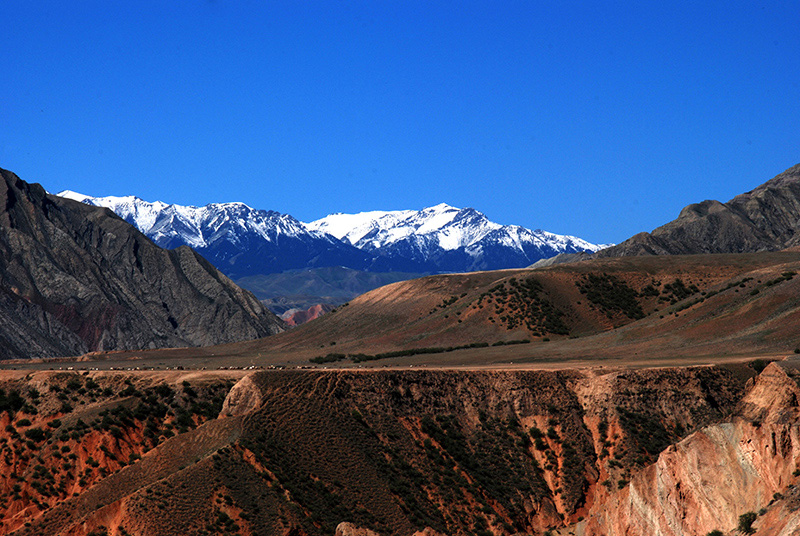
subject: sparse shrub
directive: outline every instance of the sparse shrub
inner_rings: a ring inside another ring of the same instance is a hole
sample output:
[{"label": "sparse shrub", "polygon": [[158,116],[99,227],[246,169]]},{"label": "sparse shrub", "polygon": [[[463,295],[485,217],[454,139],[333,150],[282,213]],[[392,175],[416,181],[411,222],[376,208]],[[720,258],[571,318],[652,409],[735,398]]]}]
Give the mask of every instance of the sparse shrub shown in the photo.
[{"label": "sparse shrub", "polygon": [[47,435],[44,431],[38,428],[31,428],[25,431],[25,436],[31,440],[35,442],[40,442],[46,439]]},{"label": "sparse shrub", "polygon": [[749,512],[739,516],[738,530],[745,534],[752,534],[756,531],[752,527],[752,525],[758,517],[755,512]]},{"label": "sparse shrub", "polygon": [[598,307],[609,316],[616,312],[620,312],[631,319],[639,319],[645,316],[643,311],[637,299],[638,294],[624,282],[613,276],[605,274],[588,274],[583,280],[576,282],[582,294],[586,295],[587,299]]},{"label": "sparse shrub", "polygon": [[343,360],[346,358],[346,354],[336,353],[329,353],[324,356],[320,356],[310,359],[309,361],[316,364],[321,364],[335,362]]}]

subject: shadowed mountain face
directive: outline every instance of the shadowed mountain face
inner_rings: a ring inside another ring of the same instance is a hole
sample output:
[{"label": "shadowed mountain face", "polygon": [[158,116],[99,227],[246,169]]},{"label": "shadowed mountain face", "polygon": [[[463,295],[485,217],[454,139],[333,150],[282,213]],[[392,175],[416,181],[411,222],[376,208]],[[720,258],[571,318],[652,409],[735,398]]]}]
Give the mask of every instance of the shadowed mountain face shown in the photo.
[{"label": "shadowed mountain face", "polygon": [[726,203],[710,200],[684,207],[677,219],[649,233],[640,233],[616,246],[601,251],[596,255],[606,257],[633,255],[670,254],[727,253],[775,251],[800,244],[800,163],[753,190],[737,196]]},{"label": "shadowed mountain face", "polygon": [[268,311],[249,293],[239,288],[187,246],[169,252],[158,247],[134,228],[107,210],[48,195],[38,184],[28,184],[11,172],[0,170],[0,338],[1,358],[64,356],[99,350],[137,349],[218,344],[262,337],[283,330],[283,323]]}]

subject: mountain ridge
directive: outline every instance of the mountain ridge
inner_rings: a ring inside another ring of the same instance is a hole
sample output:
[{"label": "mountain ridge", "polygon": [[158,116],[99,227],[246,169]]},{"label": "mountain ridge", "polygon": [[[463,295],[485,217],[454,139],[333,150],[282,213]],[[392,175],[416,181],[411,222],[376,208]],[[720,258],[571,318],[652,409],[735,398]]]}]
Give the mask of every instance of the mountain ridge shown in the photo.
[{"label": "mountain ridge", "polygon": [[451,272],[522,267],[542,258],[565,252],[596,251],[602,247],[575,237],[491,222],[485,215],[472,208],[459,209],[443,203],[417,211],[376,211],[354,214],[335,214],[305,224],[287,214],[254,209],[243,203],[213,203],[202,207],[184,206],[159,202],[148,202],[134,196],[116,197],[94,197],[65,190],[60,195],[92,205],[108,207],[162,246],[190,245],[229,276],[235,278],[312,267],[338,266],[375,272]]},{"label": "mountain ridge", "polygon": [[800,244],[800,164],[797,164],[750,191],[738,195],[726,203],[713,200],[707,200],[684,207],[676,219],[647,233],[640,233],[619,244],[596,254],[601,257],[658,254],[736,253],[780,250]]},{"label": "mountain ridge", "polygon": [[108,208],[133,225],[161,247],[170,248],[188,244],[233,279],[264,273],[273,273],[319,265],[350,265],[363,270],[368,264],[368,258],[360,251],[327,234],[308,231],[302,223],[291,216],[273,211],[255,210],[243,203],[214,203],[200,207],[175,205],[158,201],[150,203],[134,196],[97,198],[66,190],[58,195],[91,205]]}]

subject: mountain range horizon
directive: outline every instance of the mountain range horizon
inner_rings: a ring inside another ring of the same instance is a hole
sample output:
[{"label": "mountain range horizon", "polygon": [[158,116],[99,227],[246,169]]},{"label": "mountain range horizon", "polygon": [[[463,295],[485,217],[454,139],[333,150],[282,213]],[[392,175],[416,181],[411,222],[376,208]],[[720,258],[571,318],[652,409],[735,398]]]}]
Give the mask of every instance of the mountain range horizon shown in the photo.
[{"label": "mountain range horizon", "polygon": [[429,274],[520,268],[559,254],[592,253],[608,245],[593,244],[576,237],[492,222],[482,213],[472,208],[459,208],[443,203],[419,210],[370,211],[353,214],[335,213],[308,223],[277,211],[255,209],[242,202],[214,203],[199,207],[146,201],[134,196],[94,197],[68,190],[57,195],[91,205],[108,208],[141,231],[158,245],[170,249],[184,244],[194,249],[241,286],[253,292],[278,315],[292,309],[303,310],[319,305],[336,306],[362,293],[387,283]]}]

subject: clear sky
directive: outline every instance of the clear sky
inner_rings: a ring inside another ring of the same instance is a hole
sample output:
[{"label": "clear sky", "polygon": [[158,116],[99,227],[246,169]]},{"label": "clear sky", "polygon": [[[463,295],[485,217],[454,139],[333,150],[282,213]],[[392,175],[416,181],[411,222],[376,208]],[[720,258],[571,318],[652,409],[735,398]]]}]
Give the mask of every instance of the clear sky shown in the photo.
[{"label": "clear sky", "polygon": [[186,205],[240,200],[256,208],[273,209],[309,221],[333,212],[419,208],[442,203],[479,209],[494,221],[576,235],[594,242],[616,242],[674,219],[684,205],[710,198],[727,201],[800,161],[800,2],[498,1],[337,0],[249,1],[66,1],[4,0],[0,4],[0,166],[55,193],[66,188],[92,195],[130,195]]}]

